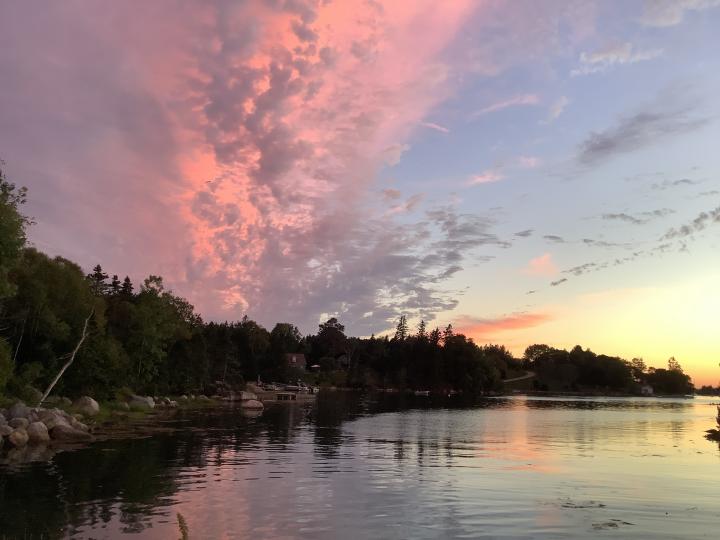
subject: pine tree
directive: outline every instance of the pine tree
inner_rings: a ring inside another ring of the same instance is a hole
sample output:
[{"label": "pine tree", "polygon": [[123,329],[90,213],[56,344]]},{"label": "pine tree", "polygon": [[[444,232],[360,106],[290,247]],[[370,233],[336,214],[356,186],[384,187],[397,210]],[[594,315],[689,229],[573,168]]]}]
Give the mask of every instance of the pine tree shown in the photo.
[{"label": "pine tree", "polygon": [[127,275],[123,281],[120,291],[120,295],[124,298],[128,300],[133,297],[133,286],[130,279]]},{"label": "pine tree", "polygon": [[97,264],[93,269],[93,273],[88,274],[87,278],[90,282],[93,293],[97,296],[103,295],[107,293],[108,289],[108,285],[105,281],[108,279],[108,275],[103,272],[101,265]]},{"label": "pine tree", "polygon": [[449,339],[453,337],[454,333],[453,334],[453,329],[451,324],[448,324],[446,328],[443,333],[443,342],[446,343]]},{"label": "pine tree", "polygon": [[408,326],[406,317],[402,314],[397,325],[395,334],[394,339],[400,341],[407,339],[408,330]]},{"label": "pine tree", "polygon": [[435,328],[435,329],[430,332],[429,339],[430,343],[436,346],[440,343],[441,339],[441,333],[438,327]]},{"label": "pine tree", "polygon": [[120,293],[121,289],[121,283],[117,275],[113,275],[112,278],[110,285],[110,293],[114,296],[116,296]]},{"label": "pine tree", "polygon": [[426,324],[424,320],[421,320],[418,326],[418,328],[417,337],[424,340],[427,336],[426,328]]}]

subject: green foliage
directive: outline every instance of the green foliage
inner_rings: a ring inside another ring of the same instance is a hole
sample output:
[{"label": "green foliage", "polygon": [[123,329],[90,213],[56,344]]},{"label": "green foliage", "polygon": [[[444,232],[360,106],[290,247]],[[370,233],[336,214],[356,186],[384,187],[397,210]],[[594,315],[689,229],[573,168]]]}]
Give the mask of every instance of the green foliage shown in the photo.
[{"label": "green foliage", "polygon": [[8,344],[4,339],[0,338],[0,394],[2,394],[13,372],[14,365],[12,359],[11,350]]},{"label": "green foliage", "polygon": [[14,288],[9,278],[10,271],[15,266],[22,254],[22,250],[26,242],[25,229],[29,223],[29,219],[20,213],[19,208],[26,200],[26,188],[18,188],[7,180],[1,168],[3,163],[0,159],[0,300],[13,294]]},{"label": "green foliage", "polygon": [[[648,369],[640,358],[627,362],[577,347],[568,352],[539,344],[528,347],[521,363],[503,345],[480,346],[448,325],[442,333],[437,327],[429,333],[423,320],[414,336],[404,315],[398,321],[394,337],[361,339],[346,336],[344,326],[334,317],[319,326],[317,334],[303,337],[292,323],[278,323],[270,331],[245,316],[240,322],[204,323],[189,302],[167,289],[161,276],[149,275],[137,293],[129,277],[109,276],[98,263],[87,276],[77,264],[60,257],[53,258],[25,246],[25,228],[29,222],[18,210],[25,201],[25,192],[7,181],[0,170],[0,312],[3,322],[0,338],[0,391],[18,396],[47,387],[77,343],[89,313],[93,313],[87,336],[73,363],[53,392],[73,396],[89,394],[101,400],[129,396],[132,390],[156,394],[209,393],[220,387],[239,385],[254,379],[289,381],[306,378],[323,385],[361,387],[389,387],[444,391],[457,390],[472,394],[501,389],[501,380],[525,368],[536,372],[539,387],[555,390],[631,391],[648,382],[660,393],[687,393],[693,388],[678,362],[671,357],[667,369]],[[303,373],[287,364],[287,353],[304,353],[308,366],[320,366],[317,371]]]}]

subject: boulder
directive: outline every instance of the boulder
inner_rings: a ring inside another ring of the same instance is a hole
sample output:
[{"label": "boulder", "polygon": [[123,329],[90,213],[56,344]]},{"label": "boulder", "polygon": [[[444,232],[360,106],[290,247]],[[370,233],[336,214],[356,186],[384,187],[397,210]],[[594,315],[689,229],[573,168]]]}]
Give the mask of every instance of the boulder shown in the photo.
[{"label": "boulder", "polygon": [[8,423],[10,427],[17,429],[23,429],[27,428],[30,422],[27,418],[12,418]]},{"label": "boulder", "polygon": [[50,442],[50,437],[46,425],[42,422],[32,422],[27,428],[27,432],[30,444],[45,444]]},{"label": "boulder", "polygon": [[15,429],[7,425],[2,425],[4,426],[0,426],[0,438],[9,436],[13,431]]},{"label": "boulder", "polygon": [[181,395],[178,399],[181,401],[186,401],[188,400],[188,396],[186,395]]},{"label": "boulder", "polygon": [[258,399],[257,395],[253,392],[245,391],[241,391],[240,394],[240,400],[256,400]]},{"label": "boulder", "polygon": [[22,402],[18,401],[8,409],[6,419],[11,420],[15,418],[26,418],[30,415],[31,409]]},{"label": "boulder", "polygon": [[92,439],[92,436],[88,433],[79,429],[74,428],[70,426],[59,424],[52,428],[50,432],[52,439],[60,441],[87,441]]},{"label": "boulder", "polygon": [[264,409],[264,407],[263,403],[257,400],[249,399],[250,400],[245,400],[241,402],[240,406],[245,409]]},{"label": "boulder", "polygon": [[0,413],[0,426],[5,425],[7,425],[7,421],[2,413],[1,415]]},{"label": "boulder", "polygon": [[69,398],[65,397],[60,397],[58,403],[59,406],[69,407],[72,405],[72,401]]},{"label": "boulder", "polygon": [[197,399],[203,401],[210,401],[210,398],[209,398],[205,395],[202,394],[197,396]]},{"label": "boulder", "polygon": [[73,404],[73,408],[85,416],[91,417],[96,415],[100,412],[100,407],[98,403],[92,398],[88,396],[83,396],[76,400]]},{"label": "boulder", "polygon": [[16,447],[20,447],[25,446],[28,442],[29,438],[28,434],[26,430],[22,428],[14,429],[10,434],[8,438],[9,442]]},{"label": "boulder", "polygon": [[52,410],[41,410],[40,415],[40,420],[44,423],[48,430],[52,430],[55,426],[62,425],[70,428],[70,423],[69,419],[64,415],[67,414],[57,408]]},{"label": "boulder", "polygon": [[143,396],[133,395],[129,401],[129,405],[131,408],[146,409],[155,409],[155,402],[153,397],[147,396]]},{"label": "boulder", "polygon": [[76,420],[72,422],[71,427],[72,427],[81,431],[87,432],[89,431],[89,427],[85,424]]}]

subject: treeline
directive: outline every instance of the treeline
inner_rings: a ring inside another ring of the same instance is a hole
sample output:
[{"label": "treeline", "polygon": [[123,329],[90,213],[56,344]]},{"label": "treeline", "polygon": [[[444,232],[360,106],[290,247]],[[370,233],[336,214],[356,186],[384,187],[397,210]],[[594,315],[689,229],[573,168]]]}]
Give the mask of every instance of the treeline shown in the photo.
[{"label": "treeline", "polygon": [[[75,360],[54,391],[72,397],[86,393],[100,399],[110,399],[119,390],[127,387],[136,391],[155,394],[212,393],[218,385],[242,386],[246,381],[294,381],[300,377],[316,384],[361,388],[405,388],[443,392],[458,391],[469,393],[501,390],[502,379],[522,375],[526,369],[537,372],[536,390],[583,390],[592,389],[639,392],[640,384],[652,384],[659,393],[684,393],[692,387],[678,365],[666,370],[652,370],[638,364],[585,351],[578,347],[569,352],[542,345],[530,346],[523,359],[516,359],[501,345],[480,346],[448,325],[445,329],[428,330],[424,322],[412,331],[402,316],[392,337],[348,338],[343,325],[334,317],[319,326],[317,334],[302,336],[292,323],[277,323],[270,331],[246,317],[239,322],[205,323],[189,302],[167,289],[161,277],[151,275],[140,284],[106,273],[99,264],[87,276],[77,264],[61,257],[52,258],[26,245],[25,231],[31,222],[20,212],[27,193],[6,180],[0,169],[0,394],[26,397],[32,388],[44,389],[60,369],[79,340],[85,320],[90,317],[89,332]],[[309,370],[293,367],[287,360],[287,353],[303,353]]]},{"label": "treeline", "polygon": [[569,351],[538,344],[527,347],[523,359],[523,367],[536,372],[535,389],[550,391],[607,391],[638,394],[647,393],[666,395],[680,395],[691,394],[694,390],[690,377],[684,373],[682,368],[673,356],[668,361],[668,369],[648,367],[642,359],[638,358],[629,361],[596,353],[578,346]]}]

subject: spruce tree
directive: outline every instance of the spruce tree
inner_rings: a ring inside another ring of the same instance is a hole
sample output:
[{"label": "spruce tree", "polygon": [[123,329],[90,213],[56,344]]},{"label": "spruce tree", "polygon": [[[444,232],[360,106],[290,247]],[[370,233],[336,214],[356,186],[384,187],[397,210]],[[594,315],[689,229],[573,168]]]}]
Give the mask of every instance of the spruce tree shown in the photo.
[{"label": "spruce tree", "polygon": [[133,286],[130,279],[127,275],[123,281],[120,291],[120,294],[124,299],[128,300],[133,297]]},{"label": "spruce tree", "polygon": [[394,339],[401,341],[407,339],[408,330],[408,326],[406,318],[404,315],[401,315],[400,319],[397,325]]},{"label": "spruce tree", "polygon": [[97,264],[93,269],[93,272],[86,277],[90,282],[91,288],[96,296],[100,296],[106,294],[108,290],[108,285],[105,281],[108,279],[108,275],[103,272],[101,265]]},{"label": "spruce tree", "polygon": [[110,285],[110,291],[113,296],[117,296],[120,293],[121,289],[121,285],[122,285],[117,275],[113,275],[112,278]]},{"label": "spruce tree", "polygon": [[418,330],[417,337],[424,340],[427,336],[426,328],[426,324],[424,320],[421,320],[418,326]]}]

